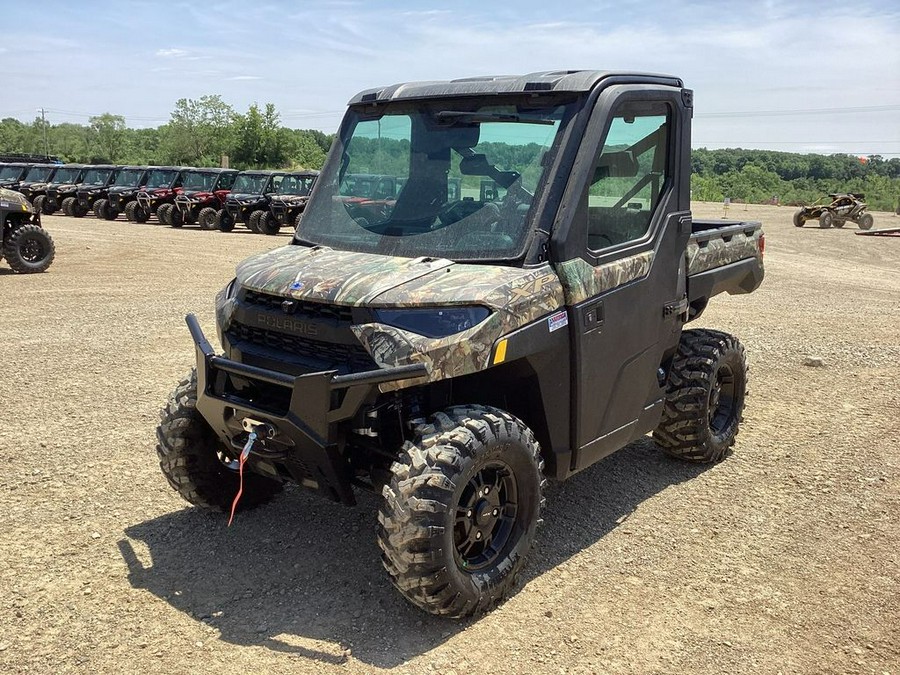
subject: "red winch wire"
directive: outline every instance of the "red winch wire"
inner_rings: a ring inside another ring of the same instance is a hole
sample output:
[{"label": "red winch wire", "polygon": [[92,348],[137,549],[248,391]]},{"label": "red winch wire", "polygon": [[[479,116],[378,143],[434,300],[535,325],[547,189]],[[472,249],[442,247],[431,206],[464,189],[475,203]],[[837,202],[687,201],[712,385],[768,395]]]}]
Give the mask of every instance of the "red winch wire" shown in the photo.
[{"label": "red winch wire", "polygon": [[243,472],[244,464],[249,453],[242,452],[239,461],[239,488],[232,505],[230,517],[226,526],[230,527],[232,523],[238,503],[242,495],[243,487]]}]

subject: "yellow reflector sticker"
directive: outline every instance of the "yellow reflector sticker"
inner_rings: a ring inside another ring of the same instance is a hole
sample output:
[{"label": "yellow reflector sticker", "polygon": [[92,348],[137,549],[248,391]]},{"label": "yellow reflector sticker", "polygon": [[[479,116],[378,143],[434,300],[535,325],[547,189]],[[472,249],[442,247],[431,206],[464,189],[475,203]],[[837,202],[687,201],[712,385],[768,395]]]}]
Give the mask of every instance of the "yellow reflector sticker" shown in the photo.
[{"label": "yellow reflector sticker", "polygon": [[497,345],[493,362],[494,365],[504,362],[506,354],[507,344],[507,340],[503,339]]}]

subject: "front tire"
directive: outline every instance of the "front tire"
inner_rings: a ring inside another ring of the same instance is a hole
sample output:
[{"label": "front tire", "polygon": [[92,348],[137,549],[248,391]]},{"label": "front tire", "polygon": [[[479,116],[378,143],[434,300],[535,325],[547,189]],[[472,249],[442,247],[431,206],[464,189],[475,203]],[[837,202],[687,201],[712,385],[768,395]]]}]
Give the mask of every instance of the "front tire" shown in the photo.
[{"label": "front tire", "polygon": [[234,220],[225,208],[218,210],[216,217],[216,227],[223,232],[232,232],[236,224]]},{"label": "front tire", "polygon": [[874,217],[869,213],[863,213],[858,220],[858,225],[859,229],[866,230],[871,229],[874,223]]},{"label": "front tire", "polygon": [[167,224],[174,228],[180,228],[184,225],[185,221],[183,212],[173,205],[169,204],[168,203],[166,211],[166,224]]},{"label": "front tire", "polygon": [[96,219],[108,219],[108,212],[109,204],[106,199],[100,198],[93,203],[92,210]]},{"label": "front tire", "polygon": [[457,407],[435,414],[429,424],[418,427],[414,443],[406,442],[400,461],[391,464],[391,479],[383,489],[384,500],[379,513],[378,541],[383,552],[382,561],[395,587],[412,603],[430,613],[458,618],[483,613],[505,598],[513,587],[534,541],[544,499],[545,480],[539,446],[531,430],[520,420],[501,410],[482,406]]},{"label": "front tire", "polygon": [[263,211],[259,210],[256,210],[252,212],[247,220],[247,226],[252,232],[256,233],[260,233],[260,230],[259,226],[261,217],[263,215]]},{"label": "front tire", "polygon": [[136,217],[136,212],[139,206],[139,204],[135,201],[131,201],[126,204],[124,211],[126,218],[129,222],[137,222]]},{"label": "front tire", "polygon": [[694,462],[705,463],[721,461],[734,444],[742,416],[746,394],[747,368],[744,348],[736,338],[723,332],[702,329],[684,331],[670,370],[663,416],[659,425],[653,433],[653,438],[668,455]]},{"label": "front tire", "polygon": [[271,213],[263,211],[258,221],[258,229],[260,233],[271,236],[279,234],[280,224]]},{"label": "front tire", "polygon": [[798,210],[800,211],[795,212],[793,216],[793,223],[795,227],[803,227],[805,223],[804,215],[802,210]]},{"label": "front tire", "polygon": [[[190,375],[179,383],[171,395],[168,404],[160,413],[161,421],[157,428],[157,452],[162,472],[171,486],[189,503],[206,509],[228,511],[239,488],[239,477],[234,460],[224,454],[225,446],[221,444],[210,426],[196,409],[197,397],[196,371],[192,369]],[[267,502],[281,491],[282,486],[279,482],[248,471],[245,466],[243,492],[238,510],[247,510]]]},{"label": "front tire", "polygon": [[46,195],[40,195],[35,197],[33,202],[33,206],[36,213],[43,213],[43,208],[46,201]]},{"label": "front tire", "polygon": [[73,208],[76,202],[76,198],[72,197],[67,197],[62,200],[61,205],[61,209],[64,215],[72,217],[75,214]]},{"label": "front tire", "polygon": [[170,216],[174,206],[170,204],[163,204],[158,207],[156,212],[157,218],[160,224],[167,225],[171,225]]},{"label": "front tire", "polygon": [[33,224],[23,224],[13,228],[3,243],[2,254],[12,269],[18,273],[37,273],[46,271],[54,259],[55,253],[55,245],[49,234],[40,226]]},{"label": "front tire", "polygon": [[205,207],[198,213],[197,221],[201,229],[208,230],[216,229],[216,217],[217,213],[215,209],[211,207]]},{"label": "front tire", "polygon": [[834,220],[833,214],[829,211],[825,211],[820,214],[819,221],[820,228],[825,229],[832,227]]},{"label": "front tire", "polygon": [[151,215],[150,209],[144,207],[138,203],[134,202],[136,206],[134,210],[134,216],[135,222],[142,224],[148,222]]}]

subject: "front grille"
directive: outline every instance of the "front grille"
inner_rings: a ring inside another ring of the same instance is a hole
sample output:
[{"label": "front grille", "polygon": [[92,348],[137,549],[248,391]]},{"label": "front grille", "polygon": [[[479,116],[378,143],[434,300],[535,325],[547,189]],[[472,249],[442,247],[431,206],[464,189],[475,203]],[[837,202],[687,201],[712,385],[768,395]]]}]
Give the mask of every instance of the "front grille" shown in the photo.
[{"label": "front grille", "polygon": [[334,368],[351,372],[358,372],[377,369],[378,367],[361,344],[352,345],[315,341],[304,337],[253,327],[234,322],[227,332],[230,342],[243,341],[271,349],[281,351],[311,361],[323,364],[323,368]]},{"label": "front grille", "polygon": [[[292,300],[297,305],[295,314],[298,318],[315,319],[327,319],[350,323],[352,322],[352,308],[345,306],[339,306],[299,300]],[[244,294],[243,302],[261,309],[281,311],[282,303],[290,298],[247,290]]]}]

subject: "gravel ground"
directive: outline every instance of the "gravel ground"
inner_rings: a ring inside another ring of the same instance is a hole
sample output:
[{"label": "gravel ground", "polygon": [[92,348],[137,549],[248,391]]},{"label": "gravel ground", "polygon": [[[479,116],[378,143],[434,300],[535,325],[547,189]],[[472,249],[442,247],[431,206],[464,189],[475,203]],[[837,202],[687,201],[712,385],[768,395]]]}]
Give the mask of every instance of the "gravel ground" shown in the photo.
[{"label": "gravel ground", "polygon": [[[900,413],[900,238],[855,237],[853,230],[794,229],[789,208],[736,206],[728,217],[763,220],[767,231],[766,282],[751,296],[717,297],[698,324],[732,331],[744,342],[753,366],[745,421],[733,456],[710,468],[667,460],[648,440],[636,443],[551,490],[543,529],[517,595],[480,620],[458,623],[432,618],[408,606],[390,586],[381,568],[374,533],[376,498],[364,496],[356,508],[339,507],[293,489],[269,506],[239,516],[233,528],[180,502],[159,473],[153,446],[157,411],[194,356],[182,315],[194,310],[214,336],[212,299],[242,257],[287,241],[236,232],[228,234],[54,217],[44,219],[57,243],[57,259],[47,274],[19,276],[0,269],[0,360],[4,395],[0,431],[0,672],[215,673],[396,670],[400,672],[825,673],[900,673]],[[697,205],[697,216],[721,218],[722,205]],[[900,224],[900,218],[876,212],[876,228]],[[808,355],[824,358],[823,368],[802,365]]]}]

